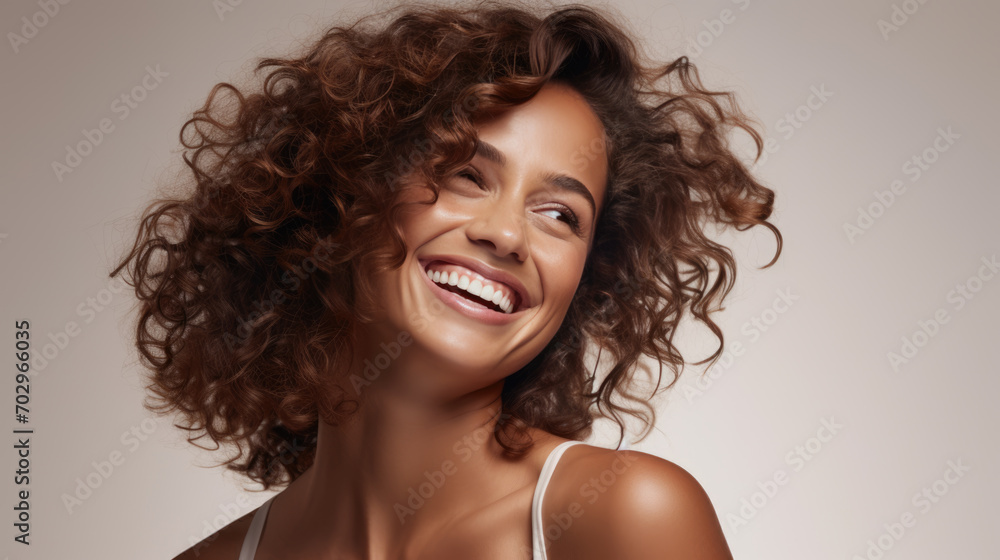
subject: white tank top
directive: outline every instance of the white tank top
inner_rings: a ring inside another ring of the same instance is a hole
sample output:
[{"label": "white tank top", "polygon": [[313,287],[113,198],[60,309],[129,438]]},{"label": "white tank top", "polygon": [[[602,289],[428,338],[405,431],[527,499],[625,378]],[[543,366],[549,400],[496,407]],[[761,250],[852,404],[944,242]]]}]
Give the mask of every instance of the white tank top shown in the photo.
[{"label": "white tank top", "polygon": [[[535,488],[531,509],[532,543],[533,560],[546,560],[547,556],[545,551],[542,518],[542,500],[553,472],[564,451],[570,446],[583,443],[579,441],[567,441],[557,446],[551,451],[544,464]],[[276,495],[266,501],[256,512],[244,540],[238,560],[253,560],[259,542],[270,505]]]}]

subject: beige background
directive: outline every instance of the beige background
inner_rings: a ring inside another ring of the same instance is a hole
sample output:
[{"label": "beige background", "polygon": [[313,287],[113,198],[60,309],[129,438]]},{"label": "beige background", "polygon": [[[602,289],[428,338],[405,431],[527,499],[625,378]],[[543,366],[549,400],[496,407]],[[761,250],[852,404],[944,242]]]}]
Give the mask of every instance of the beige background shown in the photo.
[{"label": "beige background", "polygon": [[[687,370],[670,400],[661,401],[658,429],[636,447],[675,461],[697,476],[715,503],[736,559],[996,558],[1000,459],[996,444],[1000,278],[975,279],[983,263],[1000,252],[997,182],[997,5],[992,2],[871,0],[835,2],[694,0],[687,2],[622,2],[615,5],[659,57],[692,54],[709,86],[735,90],[767,129],[773,151],[758,170],[778,195],[774,220],[786,237],[785,253],[773,269],[757,270],[771,255],[773,242],[765,230],[732,236],[742,275],[720,320],[730,343],[743,350],[698,386],[695,367]],[[70,2],[45,22],[39,2],[18,0],[0,4],[4,85],[0,220],[0,269],[4,348],[13,348],[14,320],[29,319],[36,350],[50,342],[50,360],[32,378],[31,548],[12,542],[14,438],[8,435],[0,461],[5,480],[2,558],[168,558],[262,502],[268,495],[240,491],[237,482],[187,443],[167,419],[147,420],[128,323],[131,300],[106,276],[153,187],[177,169],[179,127],[217,81],[232,79],[257,56],[285,51],[337,17],[371,10],[371,3],[245,0],[220,15],[213,2]],[[106,117],[116,128],[71,172],[58,179],[51,166]],[[937,313],[946,319],[907,363],[894,369],[888,357]],[[111,104],[158,66],[166,75],[124,119]],[[89,476],[101,484],[70,512],[62,500]],[[712,340],[696,328],[682,342],[692,358],[705,356]],[[877,217],[852,241],[843,229],[874,203]],[[33,17],[46,24],[15,51],[9,39]],[[889,191],[906,188],[880,213],[874,191]],[[4,409],[13,413],[13,373],[2,387]],[[979,290],[958,309],[956,283]],[[98,467],[116,452],[123,458],[106,478]],[[916,177],[911,159],[925,156],[936,161]],[[939,129],[952,132],[952,143],[933,150]],[[915,496],[925,488],[943,495],[934,503]],[[75,336],[58,336],[71,320],[80,327]],[[895,5],[897,29],[880,31],[879,19],[892,23]],[[949,461],[969,467],[960,477],[949,471]],[[908,513],[916,524],[889,532]],[[753,332],[751,320],[766,321],[766,331]],[[7,430],[19,427],[10,415],[3,420]],[[823,422],[841,425],[831,436]]]}]

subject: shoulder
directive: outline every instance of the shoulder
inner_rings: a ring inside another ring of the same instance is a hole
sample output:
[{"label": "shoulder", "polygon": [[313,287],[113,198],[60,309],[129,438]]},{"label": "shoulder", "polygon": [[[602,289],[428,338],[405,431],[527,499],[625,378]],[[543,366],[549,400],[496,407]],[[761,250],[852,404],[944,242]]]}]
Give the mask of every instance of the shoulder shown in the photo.
[{"label": "shoulder", "polygon": [[623,560],[657,557],[714,560],[731,560],[731,555],[715,510],[708,495],[698,481],[682,467],[660,457],[637,451],[618,451],[587,445],[576,445],[567,450],[556,469],[543,503],[543,523],[550,559],[615,557]]},{"label": "shoulder", "polygon": [[234,521],[186,550],[172,560],[236,560],[239,556],[245,536],[248,531],[254,515],[259,507]]}]

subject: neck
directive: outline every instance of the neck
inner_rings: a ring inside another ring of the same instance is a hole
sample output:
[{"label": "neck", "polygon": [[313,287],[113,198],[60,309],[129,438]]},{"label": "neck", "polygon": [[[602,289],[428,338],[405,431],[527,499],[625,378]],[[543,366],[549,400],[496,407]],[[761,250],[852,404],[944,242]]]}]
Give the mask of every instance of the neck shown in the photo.
[{"label": "neck", "polygon": [[[429,396],[415,389],[412,380],[424,373],[416,364],[433,363],[412,348],[383,371],[375,382],[363,386],[360,408],[343,423],[335,426],[320,421],[314,464],[289,488],[289,499],[304,519],[313,521],[320,530],[309,532],[319,540],[305,546],[319,550],[344,550],[358,558],[386,558],[402,556],[408,546],[418,546],[420,540],[477,505],[470,497],[489,497],[518,482],[508,468],[503,468],[502,450],[494,438],[494,428],[502,409],[501,395],[503,381],[454,397]],[[362,373],[363,361],[351,375]]]}]

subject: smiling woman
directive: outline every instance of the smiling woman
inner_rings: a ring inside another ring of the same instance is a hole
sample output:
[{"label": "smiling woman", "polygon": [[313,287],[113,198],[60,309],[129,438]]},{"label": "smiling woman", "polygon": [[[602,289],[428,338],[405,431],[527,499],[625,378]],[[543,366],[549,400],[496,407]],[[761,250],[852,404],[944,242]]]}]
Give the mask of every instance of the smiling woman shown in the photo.
[{"label": "smiling woman", "polygon": [[[146,210],[134,245],[111,275],[125,272],[140,301],[135,342],[151,375],[152,410],[178,414],[192,444],[205,437],[230,452],[221,463],[280,494],[177,557],[242,560],[276,558],[573,558],[731,558],[716,513],[702,486],[681,468],[653,455],[582,444],[598,415],[623,425],[626,414],[655,422],[648,398],[634,394],[632,379],[644,355],[661,364],[658,391],[671,386],[685,361],[671,340],[685,314],[705,323],[723,343],[723,334],[709,316],[734,285],[735,263],[728,249],[708,239],[703,229],[714,223],[738,228],[764,226],[782,239],[768,219],[775,198],[728,148],[727,135],[737,128],[761,140],[728,94],[706,90],[685,57],[660,66],[647,61],[612,16],[584,6],[542,8],[480,1],[471,5],[408,5],[328,30],[299,57],[263,59],[257,69],[267,73],[256,90],[218,84],[180,132],[192,181],[190,192],[155,200]],[[600,349],[598,363],[585,364],[589,348]]]}]

